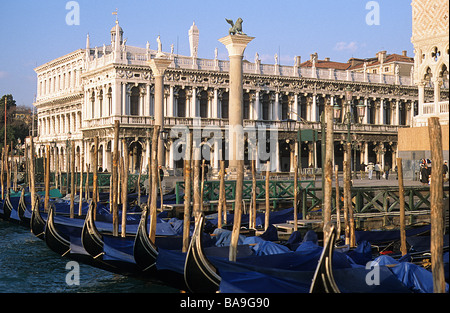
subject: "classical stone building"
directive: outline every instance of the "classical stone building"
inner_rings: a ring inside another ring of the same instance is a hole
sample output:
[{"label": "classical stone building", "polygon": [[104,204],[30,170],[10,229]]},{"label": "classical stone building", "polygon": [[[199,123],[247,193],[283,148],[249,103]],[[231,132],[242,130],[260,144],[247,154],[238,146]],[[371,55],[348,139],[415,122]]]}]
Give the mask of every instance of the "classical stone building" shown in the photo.
[{"label": "classical stone building", "polygon": [[[360,163],[377,162],[393,164],[397,155],[398,129],[411,126],[419,111],[418,102],[419,92],[426,101],[432,99],[436,90],[426,85],[419,91],[408,73],[404,76],[400,71],[389,76],[383,73],[357,72],[346,69],[318,66],[313,61],[310,66],[303,66],[298,56],[290,66],[280,65],[276,58],[275,64],[262,64],[257,54],[253,62],[244,59],[243,67],[244,95],[244,127],[265,128],[277,131],[277,140],[271,152],[271,166],[274,171],[292,171],[295,153],[299,154],[301,167],[321,167],[321,140],[323,136],[320,117],[325,105],[331,104],[343,108],[342,113],[335,121],[334,149],[335,163],[342,167],[343,145],[347,139],[347,127],[344,123],[344,113],[349,109],[358,123],[351,125],[351,138],[353,146],[353,163],[358,170]],[[80,49],[37,67],[37,96],[35,104],[38,113],[39,135],[36,146],[42,152],[45,144],[50,144],[54,162],[58,159],[64,170],[71,141],[75,141],[77,168],[83,154],[86,163],[92,164],[93,138],[99,136],[99,165],[104,169],[110,170],[114,120],[121,121],[120,138],[126,138],[132,155],[131,170],[138,170],[142,159],[144,169],[147,164],[149,140],[154,122],[154,78],[148,62],[158,53],[147,43],[145,48],[128,46],[123,39],[123,31],[117,22],[110,32],[111,42],[92,48],[88,35],[85,49]],[[164,126],[168,131],[174,126],[183,126],[194,132],[199,129],[213,129],[222,141],[212,141],[209,132],[201,131],[202,142],[208,147],[211,156],[208,160],[213,172],[217,171],[220,159],[226,159],[229,94],[229,60],[218,60],[216,49],[213,59],[197,58],[199,30],[194,24],[189,31],[191,52],[189,57],[174,54],[173,48],[164,54],[173,62],[165,72],[164,87]],[[165,165],[168,170],[177,172],[183,162],[176,157],[182,148],[175,137],[165,140]],[[265,162],[246,140],[244,147],[245,164],[249,164],[248,158],[256,157],[258,170],[264,169]],[[358,116],[357,104],[365,104],[364,117]],[[448,94],[441,90],[441,100],[448,99]],[[300,132],[301,145],[294,145]]]},{"label": "classical stone building", "polygon": [[[434,116],[439,117],[443,135],[443,149],[444,159],[449,160],[449,101],[448,97],[449,67],[449,3],[445,0],[412,0],[412,34],[411,41],[414,46],[414,82],[418,89],[418,113],[413,119],[412,128],[402,129],[399,133],[399,156],[406,160],[407,167],[418,170],[418,160],[431,157],[430,146],[427,125],[428,118]],[[428,88],[434,92],[429,94]]]},{"label": "classical stone building", "polygon": [[[447,89],[444,97],[441,96],[441,88],[448,88],[449,72],[449,3],[445,0],[412,0],[412,34],[411,41],[414,46],[415,55],[414,78],[415,83],[418,87],[419,93],[419,109],[418,116],[414,118],[414,126],[426,126],[428,117],[433,115],[438,116],[443,124],[448,124],[449,118],[449,112],[448,91]],[[432,98],[428,98],[425,94],[425,87],[432,87],[434,91]]]}]

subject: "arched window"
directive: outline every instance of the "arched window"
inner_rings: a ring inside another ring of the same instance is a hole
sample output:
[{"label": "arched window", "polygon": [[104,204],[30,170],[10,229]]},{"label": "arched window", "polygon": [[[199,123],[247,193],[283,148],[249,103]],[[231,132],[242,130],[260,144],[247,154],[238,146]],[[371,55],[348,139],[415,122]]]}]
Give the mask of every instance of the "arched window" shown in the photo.
[{"label": "arched window", "polygon": [[299,112],[301,118],[305,120],[307,119],[307,98],[305,96],[301,96],[300,98],[299,96],[299,105],[300,107],[297,112]]},{"label": "arched window", "polygon": [[433,76],[432,72],[430,68],[431,67],[427,67],[427,68],[424,75],[424,80],[429,81],[430,81]]},{"label": "arched window", "polygon": [[199,95],[200,107],[200,117],[203,118],[207,118],[208,116],[208,97],[207,92],[203,90],[204,91],[201,91]]},{"label": "arched window", "polygon": [[112,89],[113,88],[109,87],[107,94],[108,110],[108,114],[106,115],[111,116],[112,112]]},{"label": "arched window", "polygon": [[130,115],[139,115],[139,96],[140,98],[139,92],[139,88],[135,86],[131,89],[130,110]]},{"label": "arched window", "polygon": [[99,117],[102,117],[103,113],[102,115],[103,111],[103,90],[100,90],[99,97]]},{"label": "arched window", "polygon": [[222,98],[221,105],[222,103],[222,118],[229,118],[229,94],[228,92],[224,92]]},{"label": "arched window", "polygon": [[439,71],[439,77],[442,78],[444,79],[442,80],[448,80],[449,73],[448,70],[447,66],[444,64],[443,63]]},{"label": "arched window", "polygon": [[177,116],[180,117],[186,117],[186,94],[184,89],[180,90],[179,90],[178,94],[177,103]]},{"label": "arched window", "polygon": [[250,103],[250,97],[248,93],[245,93],[243,96],[243,119],[249,119]]},{"label": "arched window", "polygon": [[367,123],[370,124],[375,124],[376,109],[374,100],[368,100],[367,105],[368,105],[367,114],[368,114],[367,119]]},{"label": "arched window", "polygon": [[265,93],[262,98],[262,119],[265,120],[269,120],[269,105],[270,101],[269,98],[269,94]]},{"label": "arched window", "polygon": [[280,117],[282,121],[288,119],[288,113],[289,109],[288,100],[288,96],[286,95],[280,95],[281,115]]},{"label": "arched window", "polygon": [[[321,96],[318,96],[317,99],[318,112],[318,116],[320,117],[325,108],[325,98]],[[317,120],[317,117],[313,117],[313,120]]]},{"label": "arched window", "polygon": [[383,116],[384,121],[382,121],[382,124],[389,125],[391,124],[391,113],[392,115],[391,109],[391,105],[390,101],[385,100],[384,103],[384,109],[383,113],[384,117]]},{"label": "arched window", "polygon": [[91,95],[91,99],[90,97],[91,103],[91,118],[92,118],[96,117],[94,116],[95,108],[95,92],[93,91]]}]

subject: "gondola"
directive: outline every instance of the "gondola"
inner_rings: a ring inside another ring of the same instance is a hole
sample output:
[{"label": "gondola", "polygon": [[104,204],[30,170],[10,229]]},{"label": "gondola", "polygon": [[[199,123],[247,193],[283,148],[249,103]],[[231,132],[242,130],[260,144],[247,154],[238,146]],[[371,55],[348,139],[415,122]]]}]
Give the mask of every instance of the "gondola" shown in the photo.
[{"label": "gondola", "polygon": [[201,234],[202,234],[205,216],[201,214],[193,234],[186,257],[184,275],[186,285],[190,292],[212,292],[218,289],[221,279],[217,272],[217,269],[209,262],[204,253],[201,243]]},{"label": "gondola", "polygon": [[94,207],[95,203],[92,201],[89,206],[89,208],[82,230],[81,238],[84,249],[92,256],[96,259],[102,259],[103,253],[103,240],[102,236],[98,230],[95,225],[94,216]]},{"label": "gondola", "polygon": [[39,208],[40,200],[39,202],[39,197],[35,197],[35,208],[32,212],[30,223],[31,232],[37,237],[40,239],[44,239],[44,238],[46,223],[41,214]]},{"label": "gondola", "polygon": [[134,257],[136,263],[144,272],[147,271],[155,270],[156,260],[158,255],[158,251],[156,246],[150,239],[148,235],[147,226],[148,210],[149,209],[145,208],[142,213],[141,219],[135,239],[133,251]]},{"label": "gondola", "polygon": [[324,247],[317,267],[314,275],[310,290],[310,293],[341,293],[334,279],[332,268],[332,259],[336,238],[336,233],[335,226],[331,224],[327,224],[326,226],[329,230],[328,231],[328,236],[326,239],[326,243]]},{"label": "gondola", "polygon": [[62,256],[64,256],[70,252],[70,241],[64,238],[57,230],[54,223],[54,218],[55,210],[53,205],[50,205],[49,210],[47,221],[45,229],[45,236],[44,236],[47,246],[53,251],[57,253]]},{"label": "gondola", "polygon": [[27,210],[26,202],[25,197],[25,188],[22,188],[21,193],[20,199],[18,205],[18,213],[20,220],[23,224],[28,225],[30,224],[30,218],[28,217],[26,217],[25,213]]},{"label": "gondola", "polygon": [[10,199],[9,191],[8,193],[7,191],[3,202],[3,214],[1,217],[5,220],[9,220],[10,218],[11,213],[13,209]]}]

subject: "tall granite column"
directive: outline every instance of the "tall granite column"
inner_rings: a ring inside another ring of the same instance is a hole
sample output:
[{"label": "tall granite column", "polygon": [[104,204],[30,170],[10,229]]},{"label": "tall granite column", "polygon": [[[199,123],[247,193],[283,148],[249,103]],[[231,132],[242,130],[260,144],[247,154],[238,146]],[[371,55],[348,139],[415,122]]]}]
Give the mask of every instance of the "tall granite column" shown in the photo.
[{"label": "tall granite column", "polygon": [[255,38],[237,34],[224,37],[218,40],[225,45],[228,51],[230,60],[229,78],[230,82],[229,103],[229,170],[236,175],[235,210],[233,225],[229,251],[229,261],[236,261],[237,255],[237,248],[241,222],[242,208],[244,167],[243,154],[244,147],[243,126],[243,75],[242,60],[244,51],[248,43]]},{"label": "tall granite column", "polygon": [[236,34],[237,35],[229,35],[218,40],[227,47],[230,61],[229,74],[230,87],[229,96],[229,124],[230,128],[229,149],[229,169],[232,173],[236,171],[239,161],[242,157],[238,155],[240,144],[243,151],[244,144],[238,142],[239,136],[234,131],[238,130],[240,126],[243,129],[243,73],[242,64],[243,54],[248,43],[254,39],[254,37]]},{"label": "tall granite column", "polygon": [[[154,89],[155,94],[154,111],[155,125],[159,125],[162,131],[164,127],[164,73],[172,61],[164,57],[157,57],[150,60],[149,64],[152,70],[155,82]],[[164,158],[165,154],[164,143],[161,137],[158,142],[158,165],[164,165]]]}]

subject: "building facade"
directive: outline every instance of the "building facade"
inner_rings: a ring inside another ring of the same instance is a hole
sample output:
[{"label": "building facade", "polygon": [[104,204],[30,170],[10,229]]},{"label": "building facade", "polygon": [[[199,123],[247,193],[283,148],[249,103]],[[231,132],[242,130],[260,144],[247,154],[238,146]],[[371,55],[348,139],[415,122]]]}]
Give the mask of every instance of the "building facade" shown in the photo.
[{"label": "building facade", "polygon": [[[449,3],[445,0],[412,0],[412,34],[411,41],[414,46],[415,60],[414,69],[414,80],[418,88],[419,93],[418,97],[419,109],[418,115],[414,118],[414,127],[426,126],[428,117],[433,116],[439,117],[441,124],[448,125],[449,121],[449,103],[448,99],[449,63]],[[434,91],[433,96],[430,100],[425,94],[425,87],[431,87]],[[442,97],[442,89],[446,89],[446,96]]]},{"label": "building facade", "polygon": [[[411,41],[414,46],[414,82],[418,90],[418,111],[412,122],[412,128],[402,129],[399,133],[399,155],[403,160],[407,170],[411,175],[419,169],[419,159],[431,159],[430,142],[433,138],[428,137],[428,117],[438,117],[441,124],[444,160],[449,160],[449,101],[448,97],[449,65],[449,2],[444,0],[412,0],[412,34]],[[431,95],[427,94],[427,87],[434,91]]]},{"label": "building facade", "polygon": [[[314,58],[309,67],[300,62],[300,57],[296,57],[292,66],[280,65],[275,56],[275,64],[263,64],[256,54],[253,62],[244,60],[243,66],[244,96],[244,127],[277,130],[276,144],[271,148],[271,170],[279,172],[293,171],[295,154],[300,156],[300,166],[318,168],[322,166],[321,138],[324,137],[320,117],[326,104],[342,107],[341,116],[335,120],[334,133],[335,163],[342,168],[344,144],[347,139],[347,126],[344,122],[345,110],[350,110],[358,123],[350,125],[354,168],[359,169],[360,163],[376,162],[394,164],[397,155],[398,129],[411,126],[419,112],[418,93],[427,101],[432,100],[436,90],[426,85],[419,91],[410,75],[358,72],[334,67],[316,66]],[[80,168],[82,155],[86,164],[92,164],[94,137],[99,136],[99,166],[110,171],[114,121],[120,121],[120,138],[126,138],[131,157],[130,168],[133,172],[146,167],[149,153],[149,140],[154,122],[154,78],[148,62],[158,53],[147,43],[145,48],[128,46],[123,39],[123,31],[117,22],[110,32],[111,38],[110,44],[92,48],[88,35],[85,47],[37,67],[37,95],[35,105],[37,109],[39,133],[36,146],[41,154],[46,143],[50,145],[52,153],[52,167],[66,170],[71,141],[75,141],[76,168]],[[191,51],[190,56],[174,55],[173,46],[165,54],[172,62],[164,75],[164,125],[167,130],[181,126],[193,132],[199,129],[216,131],[213,142],[208,131],[201,131],[202,144],[211,152],[207,161],[215,174],[219,167],[219,160],[226,159],[229,97],[229,60],[218,60],[216,49],[214,59],[197,58],[199,31],[194,24],[189,31]],[[178,172],[183,162],[177,157],[181,148],[176,138],[169,138],[165,142],[165,166],[170,171]],[[257,170],[264,170],[266,160],[253,151],[247,137],[244,146],[245,163],[249,165],[249,159],[256,158]],[[440,99],[448,101],[448,82],[440,87]],[[357,107],[361,103],[365,104],[364,117],[358,117]],[[347,102],[347,91],[351,91]],[[295,144],[300,135],[301,142]],[[302,134],[316,134],[311,137]]]}]

